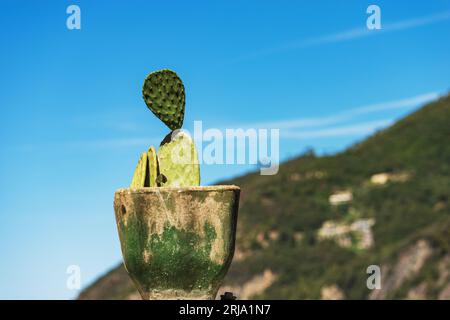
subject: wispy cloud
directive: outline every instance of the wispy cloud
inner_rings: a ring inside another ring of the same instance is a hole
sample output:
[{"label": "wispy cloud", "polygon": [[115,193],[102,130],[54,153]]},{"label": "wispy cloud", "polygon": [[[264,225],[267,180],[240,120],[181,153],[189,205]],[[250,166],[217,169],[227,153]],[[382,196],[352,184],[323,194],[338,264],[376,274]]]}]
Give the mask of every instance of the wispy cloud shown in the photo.
[{"label": "wispy cloud", "polygon": [[[137,116],[132,113],[127,114],[123,112],[111,111],[108,110],[108,113],[90,113],[77,116],[70,119],[71,123],[79,129],[86,130],[90,130],[94,129],[98,130],[102,130],[122,132],[138,132],[142,130],[142,127],[139,122],[135,121],[138,119]],[[129,109],[133,110],[133,108],[124,108],[125,110]]]},{"label": "wispy cloud", "polygon": [[132,137],[130,138],[118,138],[83,140],[59,141],[61,142],[48,141],[40,143],[24,144],[17,144],[11,147],[15,150],[25,152],[35,152],[39,150],[51,150],[55,151],[64,149],[65,150],[71,150],[75,151],[86,150],[97,150],[112,149],[136,147],[141,147],[145,148],[152,144],[158,143],[158,139],[154,138],[138,137]]},{"label": "wispy cloud", "polygon": [[388,23],[382,23],[382,28],[379,30],[369,30],[365,26],[319,36],[300,40],[293,41],[273,47],[263,49],[243,55],[234,61],[234,62],[252,59],[257,57],[266,56],[291,50],[305,48],[327,44],[347,41],[377,35],[388,32],[404,30],[427,25],[443,21],[450,19],[450,11],[445,11],[440,13]]},{"label": "wispy cloud", "polygon": [[90,148],[94,149],[113,148],[131,147],[138,146],[146,146],[157,140],[153,138],[149,138],[138,137],[134,138],[126,138],[108,139],[73,141],[65,143],[64,142],[64,146],[74,148]]},{"label": "wispy cloud", "polygon": [[379,112],[389,110],[408,108],[413,108],[436,99],[440,96],[438,92],[431,92],[402,99],[389,101],[373,104],[363,106],[351,109],[324,117],[302,118],[286,120],[275,121],[263,123],[249,124],[242,127],[272,128],[285,129],[299,129],[315,127],[320,127],[339,123],[350,120],[359,115]]},{"label": "wispy cloud", "polygon": [[[330,137],[345,136],[358,136],[372,133],[376,130],[391,125],[395,119],[386,119],[367,122],[356,122],[358,115],[374,113],[403,108],[413,108],[437,99],[441,95],[437,92],[430,92],[406,98],[362,106],[324,117],[303,118],[275,121],[263,123],[252,123],[214,128],[223,130],[231,128],[241,128],[246,129],[255,128],[280,129],[281,138],[292,139],[306,139]],[[60,142],[51,142],[16,145],[15,148],[22,151],[31,152],[48,147],[55,150],[61,148],[67,148],[75,150],[93,150],[112,149],[134,147],[138,147],[147,148],[150,144],[159,145],[160,138],[153,137],[137,136],[138,137],[95,139],[89,140],[76,140]],[[203,127],[203,131],[209,129],[208,127]],[[344,126],[343,122],[347,122]]]},{"label": "wispy cloud", "polygon": [[390,23],[382,24],[382,28],[379,30],[370,30],[365,27],[351,29],[349,30],[309,39],[301,43],[304,46],[308,46],[338,42],[346,41],[369,36],[387,32],[396,31],[418,27],[450,19],[450,11],[446,11],[441,13],[394,22]]},{"label": "wispy cloud", "polygon": [[332,127],[314,130],[302,131],[292,132],[294,131],[288,131],[282,132],[282,137],[290,139],[304,139],[321,138],[330,137],[349,136],[362,135],[369,134],[379,129],[384,128],[393,124],[394,120],[390,119],[383,119],[385,120],[380,120],[349,125]]},{"label": "wispy cloud", "polygon": [[365,106],[350,110],[350,113],[355,114],[353,115],[382,111],[396,109],[413,107],[430,102],[430,101],[435,100],[439,97],[439,92],[430,92],[428,93],[411,97],[399,100],[391,101],[375,104]]}]

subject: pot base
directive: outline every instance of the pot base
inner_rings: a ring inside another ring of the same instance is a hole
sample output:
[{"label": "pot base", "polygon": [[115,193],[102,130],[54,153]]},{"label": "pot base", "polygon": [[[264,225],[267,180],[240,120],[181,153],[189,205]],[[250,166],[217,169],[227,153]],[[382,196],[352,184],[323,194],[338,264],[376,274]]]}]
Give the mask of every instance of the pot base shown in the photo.
[{"label": "pot base", "polygon": [[169,289],[167,290],[152,290],[148,292],[142,292],[140,293],[143,300],[214,300],[216,295],[207,292],[198,290],[189,291],[181,290]]}]

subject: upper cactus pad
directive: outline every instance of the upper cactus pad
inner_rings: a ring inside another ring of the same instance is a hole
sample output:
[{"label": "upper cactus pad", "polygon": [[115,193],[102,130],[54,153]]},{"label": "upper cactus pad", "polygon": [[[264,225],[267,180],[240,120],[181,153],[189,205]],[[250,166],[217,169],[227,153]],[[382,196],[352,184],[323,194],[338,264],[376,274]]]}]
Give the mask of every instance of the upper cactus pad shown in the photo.
[{"label": "upper cactus pad", "polygon": [[149,74],[145,80],[142,91],[144,100],[149,109],[172,130],[180,129],[183,123],[185,107],[185,92],[183,84],[181,80],[176,73],[170,70],[161,70]]}]

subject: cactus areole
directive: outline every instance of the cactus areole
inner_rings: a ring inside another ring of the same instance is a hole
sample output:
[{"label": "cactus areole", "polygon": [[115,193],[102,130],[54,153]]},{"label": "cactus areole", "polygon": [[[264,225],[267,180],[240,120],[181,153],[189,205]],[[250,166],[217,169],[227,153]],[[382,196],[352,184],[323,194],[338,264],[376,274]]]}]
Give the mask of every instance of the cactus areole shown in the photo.
[{"label": "cactus areole", "polygon": [[197,151],[191,137],[181,129],[184,120],[185,106],[185,91],[183,83],[176,73],[170,70],[161,70],[149,74],[146,78],[142,90],[143,98],[148,108],[171,130],[162,141],[158,151],[152,146],[141,154],[129,188],[116,191],[114,202],[114,207],[124,263],[129,274],[144,299],[214,299],[231,262],[233,256],[240,189],[236,186],[200,186],[200,172]]}]

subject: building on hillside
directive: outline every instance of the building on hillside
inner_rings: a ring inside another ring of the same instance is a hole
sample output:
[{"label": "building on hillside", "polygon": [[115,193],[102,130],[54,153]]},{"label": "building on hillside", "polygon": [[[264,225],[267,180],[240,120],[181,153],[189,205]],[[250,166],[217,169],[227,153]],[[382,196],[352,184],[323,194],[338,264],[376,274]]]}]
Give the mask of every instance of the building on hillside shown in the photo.
[{"label": "building on hillside", "polygon": [[351,191],[343,191],[335,193],[329,196],[329,203],[332,205],[337,205],[349,202],[353,199],[353,196]]}]

